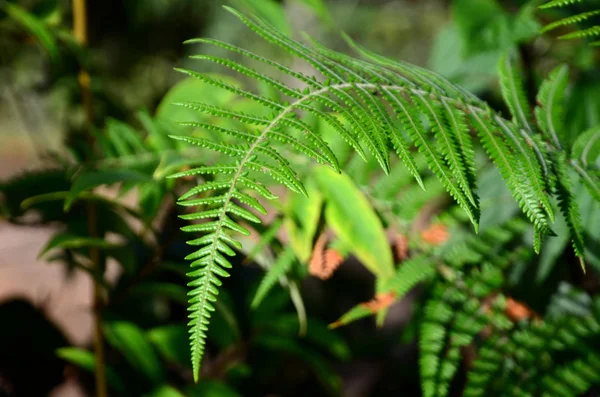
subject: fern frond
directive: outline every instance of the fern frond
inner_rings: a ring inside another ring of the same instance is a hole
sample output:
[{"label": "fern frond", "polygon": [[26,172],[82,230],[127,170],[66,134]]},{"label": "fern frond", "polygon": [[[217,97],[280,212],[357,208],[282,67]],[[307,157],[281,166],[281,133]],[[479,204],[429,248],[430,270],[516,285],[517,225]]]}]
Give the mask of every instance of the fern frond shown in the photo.
[{"label": "fern frond", "polygon": [[[576,255],[582,260],[584,251],[583,233],[583,229],[579,207],[577,202],[571,192],[572,188],[571,182],[565,162],[565,156],[563,152],[559,152],[557,161],[555,163],[557,179],[556,186],[558,205],[567,223]],[[585,269],[582,261],[582,267],[585,272]]]},{"label": "fern frond", "polygon": [[571,151],[571,157],[581,163],[585,167],[595,162],[600,155],[600,126],[592,128],[585,131],[579,135],[573,144]]},{"label": "fern frond", "polygon": [[[389,97],[391,101],[391,105],[396,112],[402,123],[405,129],[412,138],[415,145],[424,156],[430,168],[434,173],[442,182],[448,191],[465,211],[468,215],[472,223],[478,228],[478,221],[477,210],[474,211],[472,206],[462,190],[455,182],[451,173],[443,158],[440,157],[428,138],[419,118],[419,112],[415,110],[412,106],[410,108],[403,102],[398,94],[390,93]],[[428,103],[423,97],[420,101]]]},{"label": "fern frond", "polygon": [[570,39],[591,38],[591,37],[600,36],[600,26],[593,26],[588,28],[567,34],[559,37],[561,39],[566,39],[564,40]]},{"label": "fern frond", "polygon": [[[593,10],[566,17],[564,18],[549,24],[542,29],[542,32],[546,32],[560,27],[579,24],[579,23],[589,21],[590,18],[600,15],[600,10]],[[596,25],[560,36],[559,39],[575,39],[590,38],[600,36],[600,24],[596,24]],[[538,8],[545,9],[558,7],[562,7],[582,2],[582,0],[554,0],[542,5]],[[598,45],[600,41],[595,41],[589,44],[592,45]]]},{"label": "fern frond", "polygon": [[498,68],[500,75],[500,83],[504,99],[510,110],[514,122],[522,128],[525,128],[530,135],[533,134],[532,120],[533,120],[531,109],[528,103],[520,76],[521,74],[517,69],[512,59],[511,53],[507,53],[500,59]]},{"label": "fern frond", "polygon": [[562,7],[578,3],[580,3],[584,0],[552,0],[540,6],[539,8],[543,9],[559,7]]},{"label": "fern frond", "polygon": [[[492,292],[503,284],[503,277],[500,269],[487,263],[480,271],[475,271],[464,280],[456,281],[449,283],[441,282],[435,287],[427,305],[424,310],[424,315],[420,332],[420,361],[422,390],[424,396],[433,397],[444,397],[448,395],[449,386],[458,368],[462,357],[461,349],[471,343],[475,337],[489,324],[500,324],[499,320],[495,319],[496,311],[482,305],[481,300],[488,297]],[[491,306],[495,307],[502,304],[501,298],[495,298]]]},{"label": "fern frond", "polygon": [[[456,140],[456,136],[459,132],[455,130],[453,135],[449,130],[444,120],[439,116],[444,113],[439,108],[435,109],[433,104],[425,99],[422,94],[417,93],[415,97],[418,99],[418,105],[429,121],[440,150],[449,165],[449,170],[454,176],[463,193],[458,203],[463,200],[462,196],[466,196],[472,208],[477,208],[477,203],[472,192],[474,188],[469,182],[466,173],[466,168],[463,160],[466,154],[459,150]],[[454,118],[453,126],[460,130],[461,128],[458,123]]]},{"label": "fern frond", "polygon": [[252,309],[258,307],[276,282],[280,281],[281,277],[287,273],[291,268],[295,259],[295,255],[293,249],[289,246],[282,251],[263,277],[252,301],[251,305]]},{"label": "fern frond", "polygon": [[575,160],[571,160],[570,163],[571,167],[578,173],[584,185],[587,189],[590,194],[596,201],[600,203],[600,178],[597,176],[591,174]]},{"label": "fern frond", "polygon": [[508,137],[507,141],[515,151],[522,170],[529,184],[534,195],[540,202],[542,207],[553,222],[554,220],[554,215],[548,192],[548,178],[550,170],[547,161],[541,153],[540,149],[536,147],[536,143],[528,135],[520,136],[519,131],[514,131],[519,128],[506,122],[496,115],[495,120],[504,134]]},{"label": "fern frond", "polygon": [[[424,309],[424,317],[420,332],[419,344],[420,352],[419,362],[423,397],[433,397],[439,395],[446,395],[449,381],[455,370],[460,357],[460,352],[456,349],[447,349],[445,345],[448,337],[447,328],[453,317],[454,312],[452,307],[447,301],[462,304],[466,300],[465,296],[452,288],[434,292],[434,296]],[[447,354],[451,359],[442,363],[439,356]]]},{"label": "fern frond", "polygon": [[517,200],[519,205],[538,230],[548,234],[550,230],[548,221],[539,202],[536,198],[532,191],[528,180],[521,176],[523,171],[519,162],[514,156],[506,141],[495,133],[495,126],[490,122],[477,113],[475,109],[469,107],[472,118],[476,124],[482,145],[490,157],[497,166],[510,191]]},{"label": "fern frond", "polygon": [[[499,334],[488,339],[479,351],[479,356],[475,361],[468,377],[464,393],[466,397],[482,396],[497,393],[501,395],[508,392],[512,395],[517,392],[521,395],[539,395],[540,386],[537,376],[543,371],[547,371],[555,365],[552,360],[549,352],[565,352],[573,349],[587,351],[591,348],[585,341],[590,338],[597,335],[600,330],[600,324],[594,315],[582,318],[569,317],[557,322],[543,322],[539,320],[535,320],[527,327],[521,329],[515,328],[506,336]],[[574,396],[578,394],[571,389],[574,385],[564,384],[569,396]]]},{"label": "fern frond", "polygon": [[[201,221],[187,225],[182,230],[202,234],[188,243],[199,249],[188,257],[192,262],[190,328],[194,377],[198,377],[211,312],[223,277],[227,277],[231,264],[227,258],[241,248],[234,233],[249,234],[248,230],[235,220],[257,222],[266,211],[258,196],[267,199],[277,198],[259,180],[269,184],[282,184],[292,191],[307,195],[299,172],[288,151],[324,164],[340,173],[339,160],[316,126],[307,121],[306,115],[326,124],[341,137],[364,159],[369,152],[385,173],[391,172],[391,149],[422,188],[422,168],[415,159],[425,163],[437,180],[433,193],[442,186],[465,212],[477,231],[480,213],[474,164],[475,156],[469,128],[473,128],[523,211],[535,226],[538,243],[545,234],[551,234],[549,223],[554,217],[550,199],[554,187],[567,189],[564,175],[557,177],[553,160],[568,163],[567,157],[555,158],[550,156],[547,144],[535,130],[531,113],[512,65],[507,57],[504,64],[503,91],[514,118],[512,123],[495,114],[483,101],[438,75],[417,67],[378,56],[354,45],[367,59],[359,60],[330,50],[315,42],[310,46],[291,39],[259,20],[249,18],[229,8],[227,9],[259,36],[314,68],[322,78],[308,76],[249,51],[216,40],[204,39],[191,40],[216,46],[267,66],[259,71],[227,58],[201,55],[194,58],[218,64],[273,88],[276,97],[265,97],[246,88],[189,70],[178,69],[183,73],[248,100],[256,110],[247,113],[199,102],[183,102],[178,105],[209,115],[210,120],[202,123],[183,120],[184,124],[210,133],[171,137],[218,153],[232,158],[220,164],[197,162],[195,168],[176,173],[173,177],[193,177],[200,183],[181,196],[177,204],[187,207],[202,207],[181,215],[186,221]],[[415,257],[399,268],[398,275],[404,279],[389,287],[393,293],[402,294],[415,284],[432,276],[439,264],[422,262]],[[557,134],[557,97],[561,94],[558,76],[541,91],[540,127],[551,137]],[[576,214],[569,197],[557,191],[573,221]],[[490,292],[486,282],[471,285],[473,290]],[[289,265],[278,263],[276,275]],[[577,161],[572,167],[587,172]],[[277,80],[269,75],[269,70],[278,72]],[[373,312],[363,306],[359,315]],[[586,174],[594,184],[595,174]],[[302,87],[292,83],[288,80],[296,80]]]},{"label": "fern frond", "polygon": [[564,93],[568,80],[568,66],[562,65],[552,71],[547,79],[545,79],[538,93],[537,98],[538,105],[535,109],[535,113],[538,124],[543,133],[552,139],[555,146],[560,149],[561,145],[559,135],[562,130],[563,104]]},{"label": "fern frond", "polygon": [[593,11],[586,12],[568,17],[562,19],[549,24],[543,27],[542,32],[546,32],[555,28],[568,25],[575,24],[588,20],[589,18],[600,14],[600,10],[595,10]]},{"label": "fern frond", "polygon": [[547,374],[541,379],[539,391],[541,396],[546,397],[569,397],[583,394],[594,385],[600,384],[600,353],[595,352],[591,352],[586,354],[581,358],[575,360],[565,365],[560,366],[553,371]]}]

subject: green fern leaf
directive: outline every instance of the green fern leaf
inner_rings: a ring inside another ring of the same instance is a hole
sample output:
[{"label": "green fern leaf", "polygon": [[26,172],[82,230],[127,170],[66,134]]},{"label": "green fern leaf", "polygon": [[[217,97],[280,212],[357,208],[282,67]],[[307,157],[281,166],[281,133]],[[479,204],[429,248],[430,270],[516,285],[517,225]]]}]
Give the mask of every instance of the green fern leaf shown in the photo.
[{"label": "green fern leaf", "polygon": [[526,178],[520,177],[523,172],[519,163],[512,153],[505,140],[500,137],[494,132],[494,128],[491,123],[483,118],[473,107],[469,107],[471,116],[478,128],[477,128],[483,147],[497,166],[508,187],[522,209],[537,228],[545,234],[549,233],[550,229],[548,222],[538,201],[532,192],[529,183]]},{"label": "green fern leaf", "polygon": [[542,32],[546,32],[554,29],[559,27],[568,25],[575,24],[585,21],[592,17],[600,14],[600,10],[596,10],[592,11],[586,12],[568,17],[562,19],[549,24],[542,28]]},{"label": "green fern leaf", "polygon": [[295,255],[293,249],[289,246],[282,251],[267,272],[261,281],[253,299],[251,305],[252,309],[258,307],[275,284],[284,275],[291,269],[295,259]]},{"label": "green fern leaf", "polygon": [[588,167],[588,164],[594,164],[594,163],[600,155],[600,126],[592,128],[585,131],[579,135],[573,144],[571,151],[571,157],[581,163],[584,167]]},{"label": "green fern leaf", "polygon": [[[559,119],[563,74],[560,68],[541,89],[536,113],[543,135],[536,133],[530,109],[515,71],[507,56],[501,68],[503,92],[514,119],[512,123],[498,116],[484,102],[435,73],[373,54],[353,44],[367,60],[359,60],[330,50],[317,43],[306,45],[291,39],[259,20],[250,18],[228,8],[243,23],[259,36],[314,68],[325,81],[305,75],[264,57],[216,40],[198,39],[188,41],[211,44],[266,66],[256,70],[231,59],[203,55],[195,57],[233,70],[277,91],[277,98],[265,97],[240,86],[189,70],[178,69],[183,73],[252,102],[257,110],[247,113],[199,102],[185,102],[178,104],[209,116],[210,122],[183,121],[185,125],[210,132],[201,136],[171,136],[176,140],[216,152],[209,161],[185,163],[195,168],[177,172],[173,177],[198,179],[199,184],[181,195],[178,204],[187,207],[200,207],[182,215],[183,219],[192,223],[183,227],[184,232],[201,233],[188,243],[198,249],[187,258],[192,260],[190,322],[194,379],[198,379],[210,316],[222,278],[227,277],[231,264],[228,260],[242,245],[233,238],[235,233],[248,234],[248,230],[235,220],[258,222],[266,210],[259,198],[272,199],[277,197],[257,179],[284,185],[292,191],[307,195],[300,173],[287,152],[297,153],[340,172],[339,161],[318,127],[324,122],[359,154],[349,162],[355,167],[368,150],[375,158],[363,170],[379,165],[386,174],[390,172],[390,150],[394,150],[412,177],[423,187],[421,161],[432,171],[430,194],[435,195],[445,189],[465,212],[477,230],[479,219],[479,203],[476,191],[475,157],[469,127],[476,131],[486,152],[498,168],[510,191],[535,227],[535,248],[539,249],[543,236],[551,233],[549,222],[554,216],[549,194],[555,192],[561,204],[561,210],[572,223],[575,243],[581,249],[577,209],[570,195],[566,166],[574,168],[592,191],[598,190],[598,178],[586,165],[596,148],[577,141],[573,151],[581,158],[568,161],[566,156],[554,156],[555,149],[543,140],[549,137],[556,144],[560,135]],[[447,356],[423,359],[428,395],[443,395],[455,371],[458,345],[451,341]],[[432,277],[436,270],[436,261],[424,261],[418,257],[405,262],[387,287],[400,296],[417,283]],[[465,282],[464,303],[492,293],[499,276],[484,265]],[[488,257],[498,245],[480,241],[478,246],[469,246],[451,263],[462,267],[475,257]],[[285,250],[276,267],[266,277],[257,299],[262,300],[273,283],[289,267]],[[339,320],[343,322],[373,313],[368,307],[360,306]],[[523,251],[517,250],[491,263],[500,270]],[[468,340],[471,333],[454,330],[441,336]],[[463,271],[446,268],[446,276],[461,281]],[[289,289],[297,308],[302,306],[294,283]],[[425,331],[425,340],[440,341],[434,326],[432,331]],[[490,240],[514,237],[515,233],[507,232],[503,235],[486,235]],[[136,150],[136,142],[126,142],[121,150]],[[451,323],[458,323],[461,311],[451,315]],[[438,360],[433,369],[426,369],[428,361]],[[232,159],[220,163],[222,154]],[[499,316],[492,320],[504,327]],[[277,70],[277,80],[268,74]]]},{"label": "green fern leaf", "polygon": [[578,3],[580,3],[584,0],[552,0],[538,7],[542,9],[543,9],[559,7],[562,7]]},{"label": "green fern leaf", "polygon": [[500,83],[504,99],[508,106],[513,117],[513,121],[526,130],[530,135],[534,132],[531,109],[529,105],[523,88],[523,84],[520,78],[521,73],[516,68],[512,60],[511,54],[507,53],[499,60],[498,68],[500,75]]},{"label": "green fern leaf", "polygon": [[561,149],[561,142],[559,135],[563,129],[563,101],[564,93],[568,80],[568,66],[562,65],[552,71],[547,79],[543,82],[537,97],[538,105],[535,110],[536,118],[542,132],[549,136],[557,147]]},{"label": "green fern leaf", "polygon": [[579,207],[571,192],[571,183],[565,162],[564,153],[559,152],[557,160],[555,164],[556,168],[557,181],[556,186],[556,191],[559,207],[566,220],[571,236],[575,253],[582,260],[584,251],[583,234],[583,230]]}]

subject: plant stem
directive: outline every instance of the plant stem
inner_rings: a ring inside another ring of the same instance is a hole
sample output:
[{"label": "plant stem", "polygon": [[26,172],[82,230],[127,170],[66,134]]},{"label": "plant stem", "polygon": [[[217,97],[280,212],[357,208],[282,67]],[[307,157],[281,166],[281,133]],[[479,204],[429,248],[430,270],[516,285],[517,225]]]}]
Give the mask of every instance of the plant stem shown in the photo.
[{"label": "plant stem", "polygon": [[[104,350],[104,346],[102,330],[102,318],[101,313],[104,301],[102,285],[92,278],[93,286],[93,300],[92,305],[94,329],[94,344],[96,395],[98,397],[108,397],[107,389]],[[91,237],[97,237],[97,211],[94,203],[88,203],[87,207],[88,225],[88,231]],[[92,266],[92,271],[97,271],[102,274],[104,272],[100,263],[100,252],[98,248],[91,247],[90,250],[90,258]]]},{"label": "plant stem", "polygon": [[[92,305],[94,329],[94,343],[96,397],[108,397],[107,389],[104,347],[102,329],[102,318],[101,313],[104,301],[102,285],[92,278],[93,286],[93,300]],[[94,146],[95,141],[91,131],[94,120],[92,103],[91,78],[84,66],[80,65],[78,80],[82,97],[82,101],[85,111],[87,124],[89,129],[88,138],[90,153],[89,160],[93,160]],[[73,33],[76,39],[83,48],[87,45],[87,23],[86,0],[72,0],[73,24]],[[97,208],[93,202],[87,202],[88,234],[92,237],[98,237]],[[91,268],[92,272],[98,272],[99,277],[103,277],[104,270],[99,249],[92,247],[90,251]]]}]

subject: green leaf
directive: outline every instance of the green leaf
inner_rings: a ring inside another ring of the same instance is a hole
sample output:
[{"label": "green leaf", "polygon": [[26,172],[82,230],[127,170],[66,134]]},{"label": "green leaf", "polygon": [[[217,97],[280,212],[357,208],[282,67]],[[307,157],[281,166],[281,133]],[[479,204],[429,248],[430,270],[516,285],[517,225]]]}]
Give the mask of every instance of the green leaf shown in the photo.
[{"label": "green leaf", "polygon": [[399,266],[395,276],[381,288],[383,292],[394,292],[396,299],[401,299],[415,286],[419,283],[427,279],[432,278],[436,271],[436,268],[433,259],[422,256],[416,256],[418,257],[411,258],[401,263]]},{"label": "green leaf", "polygon": [[[94,373],[95,369],[95,358],[93,353],[79,348],[71,347],[66,347],[64,348],[59,348],[56,352],[57,356],[71,363],[76,365],[90,373]],[[107,381],[109,385],[118,391],[123,392],[125,388],[123,381],[117,372],[110,366],[106,366]]]},{"label": "green leaf", "polygon": [[564,94],[568,80],[568,66],[562,65],[552,71],[549,76],[542,84],[537,96],[538,105],[535,110],[536,119],[541,130],[552,139],[557,147],[561,148],[561,140],[558,138],[564,134],[563,119]]},{"label": "green leaf", "polygon": [[323,195],[311,180],[304,184],[307,190],[308,196],[296,195],[291,195],[286,203],[284,226],[289,237],[291,246],[299,260],[303,263],[307,263],[311,257],[314,239],[318,226],[321,215],[323,200]]},{"label": "green leaf", "polygon": [[11,18],[20,24],[31,34],[38,40],[42,47],[46,50],[52,61],[56,64],[60,63],[61,58],[58,45],[52,33],[41,20],[17,4],[6,2],[1,2],[0,6]]},{"label": "green leaf", "polygon": [[329,27],[333,27],[333,22],[332,17],[327,8],[327,6],[324,0],[301,0],[302,3],[311,8],[314,13],[318,16],[322,23]]},{"label": "green leaf", "polygon": [[514,63],[512,56],[512,52],[507,52],[501,59],[498,65],[500,76],[500,82],[504,99],[508,106],[515,122],[522,128],[526,129],[529,134],[533,134],[533,119],[530,106],[527,100],[523,86],[522,77],[522,73]]},{"label": "green leaf", "polygon": [[176,389],[172,387],[167,385],[163,385],[155,389],[149,394],[148,394],[143,397],[184,397],[186,396]]},{"label": "green leaf", "polygon": [[351,252],[375,275],[384,279],[392,278],[394,270],[391,250],[381,221],[365,197],[347,175],[339,175],[323,167],[317,167],[314,172],[318,184],[326,199],[326,207],[325,214],[327,223],[334,231],[340,240],[346,245],[351,248]]},{"label": "green leaf", "polygon": [[251,305],[252,309],[258,307],[262,301],[267,295],[270,290],[280,278],[286,274],[294,263],[295,257],[294,251],[288,246],[279,255],[273,264],[267,271],[260,284],[252,301]]},{"label": "green leaf", "polygon": [[596,126],[581,133],[577,138],[574,143],[571,151],[572,157],[579,161],[586,167],[590,164],[594,164],[600,155],[600,126]]},{"label": "green leaf", "polygon": [[213,380],[204,380],[193,386],[187,389],[185,395],[188,397],[242,397],[236,391],[226,384],[224,383]]},{"label": "green leaf", "polygon": [[273,26],[279,31],[287,35],[291,35],[291,26],[288,22],[286,12],[283,4],[273,0],[234,0],[234,3],[237,3],[239,8],[246,9],[246,13],[252,14],[260,17]]},{"label": "green leaf", "polygon": [[188,300],[187,295],[187,291],[184,286],[177,284],[166,282],[143,282],[132,288],[130,293],[133,295],[140,295],[148,297],[160,297],[169,299],[176,303],[186,305]]},{"label": "green leaf", "polygon": [[124,169],[120,170],[91,170],[82,172],[75,180],[68,195],[65,199],[64,207],[65,211],[69,210],[75,200],[78,199],[81,193],[93,188],[103,185],[108,185],[120,182],[137,182],[139,183],[148,182],[152,180],[149,176],[137,171]]},{"label": "green leaf", "polygon": [[95,238],[84,236],[75,235],[70,233],[60,232],[53,235],[53,236],[41,251],[38,256],[39,257],[43,256],[51,250],[56,248],[65,249],[71,249],[89,247],[93,247],[103,249],[108,249],[118,247],[116,244],[107,242],[106,240],[99,238]]},{"label": "green leaf", "polygon": [[117,350],[121,353],[134,369],[145,376],[153,383],[157,384],[161,383],[164,378],[163,368],[158,357],[143,331],[133,323],[124,321],[116,321],[104,325],[104,331],[107,341]]},{"label": "green leaf", "polygon": [[337,320],[329,325],[329,328],[334,329],[351,323],[363,318],[371,316],[375,313],[372,310],[361,303],[355,306],[343,315]]},{"label": "green leaf", "polygon": [[189,347],[187,341],[187,330],[184,325],[166,325],[150,329],[146,334],[148,339],[154,346],[161,356],[168,360],[175,362],[185,367],[189,367],[190,363],[190,356]]},{"label": "green leaf", "polygon": [[[223,105],[231,101],[235,95],[230,92],[223,90],[217,90],[211,85],[205,82],[192,77],[188,77],[180,81],[171,88],[164,96],[158,106],[155,115],[156,119],[172,122],[177,121],[200,121],[204,118],[199,118],[200,113],[194,111],[180,106],[174,106],[173,104],[182,102],[198,100],[200,98],[207,103],[217,105]],[[207,74],[210,76],[238,87],[239,83],[231,77],[218,74]]]}]

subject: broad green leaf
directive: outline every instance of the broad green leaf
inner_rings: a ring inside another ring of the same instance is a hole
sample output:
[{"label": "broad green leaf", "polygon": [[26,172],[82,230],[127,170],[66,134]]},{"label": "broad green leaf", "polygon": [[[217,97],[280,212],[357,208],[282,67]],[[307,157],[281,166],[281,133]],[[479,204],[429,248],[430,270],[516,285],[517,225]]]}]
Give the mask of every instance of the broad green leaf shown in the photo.
[{"label": "broad green leaf", "polygon": [[119,170],[92,170],[82,172],[75,180],[68,195],[65,199],[64,206],[65,210],[69,210],[73,203],[79,196],[81,193],[93,188],[103,185],[108,185],[120,182],[137,182],[141,183],[151,181],[152,179],[143,173],[131,170],[123,169]]},{"label": "broad green leaf", "polygon": [[60,57],[59,48],[55,39],[52,33],[41,20],[17,4],[6,2],[1,2],[0,6],[9,16],[11,18],[21,25],[38,40],[41,45],[48,53],[48,54],[54,63],[60,63]]},{"label": "broad green leaf", "polygon": [[286,216],[284,219],[284,227],[289,237],[291,246],[299,260],[304,263],[308,262],[312,253],[313,242],[321,214],[323,202],[323,196],[319,190],[312,181],[308,181],[305,185],[309,197],[301,195],[290,195],[286,205]]},{"label": "broad green leaf", "polygon": [[157,327],[147,331],[146,335],[150,341],[155,347],[161,356],[168,360],[175,362],[185,367],[189,367],[191,362],[188,341],[188,332],[185,326],[181,324],[182,325],[168,325]]},{"label": "broad green leaf", "polygon": [[256,15],[263,19],[279,31],[289,36],[291,33],[291,27],[288,21],[283,4],[273,0],[233,0],[237,8],[243,10],[247,10],[246,13]]},{"label": "broad green leaf", "polygon": [[[317,320],[309,319],[307,326],[307,333],[304,338],[308,341],[322,347],[333,355],[342,360],[350,358],[351,352],[345,341],[340,334],[332,331],[324,324]],[[267,329],[292,337],[297,335],[299,326],[297,317],[289,313],[279,316],[266,324]]]},{"label": "broad green leaf", "polygon": [[324,386],[328,387],[332,395],[340,395],[341,380],[338,374],[333,371],[325,357],[321,354],[305,345],[302,345],[296,341],[298,340],[287,337],[273,334],[262,334],[256,338],[256,344],[266,349],[274,351],[279,353],[284,352],[296,356],[308,364],[313,370]]},{"label": "broad green leaf", "polygon": [[155,389],[149,394],[148,394],[143,397],[184,397],[186,396],[176,389],[172,387],[167,385],[163,385]]},{"label": "broad green leaf", "polygon": [[113,243],[110,243],[103,239],[99,238],[94,238],[85,236],[81,236],[63,232],[60,232],[53,235],[46,245],[41,251],[38,256],[39,257],[43,256],[51,250],[56,248],[67,249],[71,249],[87,247],[94,247],[102,249],[107,249],[119,247]]},{"label": "broad green leaf", "polygon": [[156,384],[161,383],[164,378],[163,368],[157,355],[143,331],[133,323],[124,321],[116,321],[104,325],[104,332],[108,343],[121,353],[134,369],[147,377],[147,379]]},{"label": "broad green leaf", "polygon": [[[228,91],[216,89],[214,86],[192,77],[190,77],[180,81],[171,88],[165,95],[158,106],[155,115],[157,120],[162,120],[171,122],[198,121],[203,117],[207,117],[195,111],[179,106],[172,105],[174,104],[189,101],[198,101],[200,97],[203,102],[215,105],[223,105],[229,103],[236,95]],[[206,75],[234,86],[239,86],[239,83],[234,79],[228,76],[215,74],[208,74]]]},{"label": "broad green leaf", "polygon": [[163,184],[159,183],[147,183],[139,186],[139,204],[141,212],[145,219],[151,221],[157,214],[167,193]]},{"label": "broad green leaf", "polygon": [[208,339],[220,349],[224,349],[240,342],[243,336],[242,325],[239,323],[234,298],[226,289],[219,291],[219,299],[214,303],[215,311],[211,318],[211,324],[208,333]]},{"label": "broad green leaf", "polygon": [[339,238],[350,248],[352,253],[372,272],[377,276],[386,279],[392,278],[394,271],[392,253],[381,221],[364,196],[347,175],[339,175],[323,167],[317,167],[314,173],[318,184],[326,200],[325,216],[328,224]]},{"label": "broad green leaf", "polygon": [[[58,348],[56,351],[57,356],[91,373],[94,373],[95,367],[95,359],[94,354],[89,351],[73,347]],[[125,389],[123,381],[111,366],[106,366],[107,381],[109,385],[118,391],[123,392]]]},{"label": "broad green leaf", "polygon": [[332,18],[327,8],[327,6],[324,0],[301,0],[302,3],[311,8],[314,13],[318,16],[322,23],[329,27],[333,26]]},{"label": "broad green leaf", "polygon": [[161,297],[166,298],[180,304],[186,305],[189,299],[187,296],[187,290],[183,285],[166,282],[144,282],[131,289],[131,294],[135,294],[150,297]]},{"label": "broad green leaf", "polygon": [[547,243],[543,245],[541,252],[537,269],[535,281],[539,284],[543,283],[550,274],[555,265],[560,264],[558,262],[569,242],[569,231],[564,217],[557,217],[554,227],[556,236],[547,237]]},{"label": "broad green leaf", "polygon": [[241,395],[239,394],[229,386],[227,384],[213,380],[204,380],[193,386],[187,389],[185,395],[188,397],[241,397]]}]

